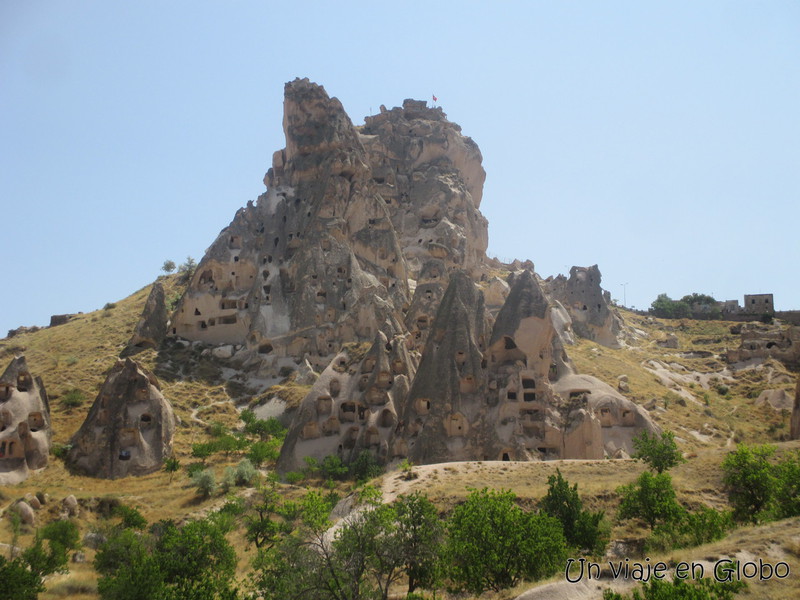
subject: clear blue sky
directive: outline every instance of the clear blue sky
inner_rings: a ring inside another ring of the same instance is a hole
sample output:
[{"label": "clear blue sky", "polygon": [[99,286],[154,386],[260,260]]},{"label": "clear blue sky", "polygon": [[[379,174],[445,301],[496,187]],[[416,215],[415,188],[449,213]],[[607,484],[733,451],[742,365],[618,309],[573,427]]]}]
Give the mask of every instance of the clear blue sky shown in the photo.
[{"label": "clear blue sky", "polygon": [[281,124],[283,84],[299,76],[315,80],[340,99],[356,124],[372,111],[437,94],[446,114],[480,145],[487,174],[482,210],[490,222],[490,254],[533,260],[541,276],[566,272],[571,265],[600,264],[604,287],[622,301],[625,282],[627,304],[645,308],[662,291],[676,298],[691,292],[713,293],[718,299],[741,299],[744,293],[774,292],[777,308],[800,308],[800,235],[800,3],[794,1],[544,2],[146,2],[3,0],[0,4],[0,198],[3,228],[0,335],[19,325],[46,325],[51,314],[94,310],[153,281],[165,259],[199,258],[239,207],[265,190],[261,181],[274,151],[284,146]]}]

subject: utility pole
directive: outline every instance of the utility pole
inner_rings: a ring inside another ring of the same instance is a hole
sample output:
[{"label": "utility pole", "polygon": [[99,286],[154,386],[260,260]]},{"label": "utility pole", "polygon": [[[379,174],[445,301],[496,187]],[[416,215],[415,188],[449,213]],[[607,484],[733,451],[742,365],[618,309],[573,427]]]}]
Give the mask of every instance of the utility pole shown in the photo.
[{"label": "utility pole", "polygon": [[627,308],[626,293],[626,287],[628,284],[628,282],[620,284],[623,288],[623,306]]}]

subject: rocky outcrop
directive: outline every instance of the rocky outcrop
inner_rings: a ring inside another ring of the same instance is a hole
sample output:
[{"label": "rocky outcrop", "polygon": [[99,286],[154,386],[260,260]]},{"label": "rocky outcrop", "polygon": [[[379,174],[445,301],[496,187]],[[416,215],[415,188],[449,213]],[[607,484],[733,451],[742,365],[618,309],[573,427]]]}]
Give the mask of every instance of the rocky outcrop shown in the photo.
[{"label": "rocky outcrop", "polygon": [[[273,154],[273,163],[264,180],[268,191],[239,211],[204,256],[172,320],[171,335],[218,344],[245,344],[250,355],[244,366],[257,366],[264,377],[308,359],[314,369],[323,370],[346,342],[371,342],[379,330],[391,337],[412,330],[415,342],[423,347],[427,328],[447,282],[448,272],[457,267],[479,276],[485,257],[488,224],[479,211],[484,175],[478,146],[447,119],[441,109],[428,109],[424,102],[406,100],[402,106],[366,119],[365,125],[356,129],[336,98],[330,98],[322,87],[301,79],[286,84],[284,108],[285,148]],[[421,297],[412,298],[412,288],[423,288]]]},{"label": "rocky outcrop", "polygon": [[471,138],[463,136],[459,126],[448,121],[441,108],[428,108],[424,101],[405,100],[402,107],[389,110],[382,106],[379,114],[365,118],[365,125],[358,131],[364,146],[377,190],[385,201],[402,247],[411,278],[415,280],[429,258],[442,259],[448,269],[463,269],[475,278],[483,268],[488,240],[488,223],[479,210],[485,178],[480,150]]},{"label": "rocky outcrop", "polygon": [[401,310],[410,298],[405,262],[386,203],[379,195],[362,141],[337,98],[330,98],[322,87],[300,79],[286,84],[284,125],[286,148],[273,154],[273,165],[265,177],[267,192],[238,212],[230,226],[223,230],[198,266],[194,276],[173,317],[172,335],[217,344],[246,344],[254,364],[260,364],[264,374],[272,374],[306,356],[315,368],[324,369],[345,342],[370,342],[380,329],[392,334],[403,331]]},{"label": "rocky outcrop", "polygon": [[410,386],[416,371],[417,361],[407,349],[408,335],[399,335],[390,339],[380,331],[364,357],[359,357],[357,346],[341,350],[319,377],[298,410],[282,447],[278,468],[282,471],[296,470],[304,466],[303,457],[310,456],[322,461],[328,454],[337,456],[348,464],[363,450],[373,451],[383,462],[406,455],[407,450],[402,443],[392,445],[394,431],[400,426],[401,412],[406,403]]},{"label": "rocky outcrop", "polygon": [[51,427],[49,401],[41,378],[32,376],[29,370],[24,357],[20,355],[13,360],[0,378],[0,485],[11,485],[26,479],[30,470],[44,468],[47,463],[52,432]]},{"label": "rocky outcrop", "polygon": [[785,328],[780,325],[766,325],[758,323],[746,323],[741,326],[741,343],[739,348],[729,350],[727,354],[727,362],[734,363],[754,359],[774,358],[790,366],[800,366],[800,326],[790,326]]},{"label": "rocky outcrop", "polygon": [[568,311],[572,320],[572,327],[576,335],[609,347],[620,347],[619,337],[622,331],[622,320],[616,311],[611,308],[610,294],[600,288],[601,274],[597,265],[586,268],[574,266],[570,269],[569,279],[561,275],[548,281],[547,290],[550,296],[561,303]]},{"label": "rocky outcrop", "polygon": [[800,378],[798,378],[795,392],[795,396],[793,410],[791,415],[790,432],[790,439],[800,439]]},{"label": "rocky outcrop", "polygon": [[140,319],[135,327],[134,332],[126,347],[121,354],[122,357],[133,355],[147,348],[158,348],[167,334],[167,313],[164,288],[160,282],[155,282],[152,287],[147,299]]},{"label": "rocky outcrop", "polygon": [[[416,464],[477,459],[499,452],[502,446],[496,433],[492,416],[485,405],[488,388],[488,366],[484,356],[489,333],[489,327],[482,294],[464,271],[455,271],[452,276],[430,327],[419,368],[412,385],[402,417],[403,422],[393,440],[393,447],[407,449],[407,457]],[[397,450],[397,456],[405,456]]]},{"label": "rocky outcrop", "polygon": [[176,423],[171,404],[162,396],[157,377],[130,358],[118,361],[109,372],[103,385],[82,426],[70,441],[72,446],[66,461],[74,468],[90,476],[109,479],[114,479],[132,475],[142,475],[158,470],[172,451],[172,442]]}]

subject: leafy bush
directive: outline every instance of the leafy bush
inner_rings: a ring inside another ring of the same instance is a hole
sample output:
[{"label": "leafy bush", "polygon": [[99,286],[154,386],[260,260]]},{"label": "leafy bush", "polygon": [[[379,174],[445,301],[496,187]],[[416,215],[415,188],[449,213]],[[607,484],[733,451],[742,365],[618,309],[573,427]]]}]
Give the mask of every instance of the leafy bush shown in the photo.
[{"label": "leafy bush", "polygon": [[103,310],[106,311],[116,308],[117,304],[113,302],[109,302],[104,305]]},{"label": "leafy bush", "polygon": [[652,530],[659,523],[670,523],[680,518],[684,510],[677,501],[674,489],[669,475],[665,473],[654,474],[646,470],[634,483],[618,488],[617,492],[621,497],[618,517],[622,519],[629,518],[639,518],[646,522]]},{"label": "leafy bush", "polygon": [[708,507],[703,507],[694,513],[684,512],[676,521],[666,524],[658,525],[654,530],[652,536],[647,540],[646,545],[648,551],[666,551],[677,548],[688,548],[711,542],[723,538],[734,525],[731,511],[718,511]]},{"label": "leafy bush", "polygon": [[604,518],[604,513],[600,511],[595,513],[583,509],[577,490],[577,483],[571,487],[557,468],[557,474],[548,477],[548,492],[540,503],[540,508],[544,513],[560,520],[567,543],[575,547],[579,550],[586,550],[591,554],[601,554],[609,540],[610,534],[610,528]]},{"label": "leafy bush", "polygon": [[380,476],[383,472],[383,467],[379,464],[377,459],[373,453],[368,450],[362,450],[353,462],[349,466],[350,473],[353,479],[359,482],[367,481],[373,478]]},{"label": "leafy bush", "polygon": [[472,491],[465,502],[454,509],[447,526],[449,534],[445,554],[453,588],[476,594],[489,590],[497,591],[515,586],[522,578],[534,580],[549,576],[563,567],[567,554],[567,546],[559,520],[544,514],[526,513],[514,503],[516,496],[510,491],[490,491],[485,489]]},{"label": "leafy bush", "polygon": [[285,473],[284,477],[287,483],[294,485],[300,482],[304,479],[304,475],[300,472],[294,471],[289,472]]},{"label": "leafy bush", "polygon": [[217,487],[216,479],[213,470],[209,469],[204,469],[193,474],[192,479],[192,483],[197,487],[197,494],[203,498],[208,498],[216,492]]},{"label": "leafy bush", "polygon": [[161,268],[161,270],[165,272],[167,274],[171,273],[176,270],[176,265],[174,261],[170,260],[165,260]]},{"label": "leafy bush", "polygon": [[348,468],[337,455],[328,455],[323,460],[320,466],[321,474],[325,479],[342,480],[346,479],[349,472]]},{"label": "leafy bush", "polygon": [[796,451],[779,463],[775,471],[776,483],[774,491],[774,502],[775,506],[774,513],[776,518],[786,518],[800,515],[800,451]]},{"label": "leafy bush", "polygon": [[775,454],[775,447],[767,445],[757,446],[749,446],[741,444],[737,449],[726,456],[722,464],[722,468],[724,473],[723,482],[728,495],[728,499],[734,510],[734,518],[739,521],[755,521],[763,519],[772,499],[776,483],[774,468],[769,460]]},{"label": "leafy bush", "polygon": [[724,581],[724,574],[720,574],[721,582],[711,578],[703,578],[688,584],[685,580],[679,579],[672,581],[654,579],[642,585],[641,592],[635,589],[632,597],[615,592],[609,589],[604,590],[602,600],[731,600],[736,593],[747,587],[746,583],[742,581]]},{"label": "leafy bush", "polygon": [[123,527],[140,530],[144,529],[147,525],[147,521],[139,511],[135,508],[127,506],[123,504],[120,504],[115,507],[114,512],[115,515],[121,517]]},{"label": "leafy bush", "polygon": [[60,400],[61,405],[66,408],[75,408],[81,406],[86,400],[86,398],[82,391],[76,388],[72,388],[64,393]]},{"label": "leafy bush", "polygon": [[250,460],[244,457],[238,464],[235,471],[235,477],[236,485],[243,486],[250,486],[255,482],[258,476],[258,472]]},{"label": "leafy bush", "polygon": [[276,440],[271,440],[269,441],[258,441],[252,444],[246,456],[255,466],[259,466],[268,461],[276,461],[279,456],[280,442]]}]

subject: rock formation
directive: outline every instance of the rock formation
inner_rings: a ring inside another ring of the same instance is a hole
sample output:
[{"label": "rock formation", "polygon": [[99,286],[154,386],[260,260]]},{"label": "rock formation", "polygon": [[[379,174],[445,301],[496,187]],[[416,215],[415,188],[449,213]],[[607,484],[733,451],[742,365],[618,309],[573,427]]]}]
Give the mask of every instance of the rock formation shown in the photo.
[{"label": "rock formation", "polygon": [[580,337],[592,340],[604,346],[620,347],[619,336],[622,331],[622,321],[618,313],[610,307],[610,293],[600,288],[601,274],[597,265],[586,268],[574,266],[570,269],[569,280],[561,274],[548,282],[548,293],[555,300],[559,301],[568,311],[572,319],[573,330]]},{"label": "rock formation", "polygon": [[160,282],[154,282],[139,321],[135,327],[134,332],[126,347],[121,354],[122,357],[133,355],[147,348],[158,348],[167,334],[167,313],[164,288]]},{"label": "rock formation", "polygon": [[[563,347],[574,342],[573,333],[615,346],[622,324],[601,288],[599,268],[573,268],[568,279],[560,276],[544,287],[528,261],[507,265],[487,259],[488,223],[479,211],[485,174],[479,147],[438,109],[413,100],[365,119],[365,125],[355,128],[337,98],[330,98],[321,86],[299,79],[286,84],[284,107],[285,148],[275,153],[264,181],[267,191],[236,214],[203,257],[172,319],[171,335],[216,345],[213,355],[264,377],[275,377],[286,369],[321,372],[294,417],[278,465],[282,471],[303,467],[303,456],[339,455],[346,463],[367,448],[383,462],[406,457],[416,462],[480,459],[598,458],[632,451],[627,433],[653,427],[646,416],[614,390],[576,374]],[[514,271],[506,282],[496,276],[496,269]]]},{"label": "rock formation", "polygon": [[172,451],[172,441],[175,428],[175,418],[170,404],[161,394],[158,382],[154,375],[129,358],[118,362],[109,372],[103,385],[82,426],[70,441],[72,446],[67,459],[70,465],[88,475],[101,478],[114,479],[131,475],[142,475],[158,470]]},{"label": "rock formation", "polygon": [[410,385],[416,371],[417,361],[407,349],[408,335],[400,335],[390,339],[382,332],[378,332],[369,350],[361,358],[354,346],[341,350],[319,377],[297,412],[284,442],[278,466],[281,471],[296,470],[304,466],[303,457],[311,456],[321,460],[330,455],[336,455],[348,464],[364,449],[372,451],[384,462],[406,455],[407,449],[402,445],[392,446],[392,436],[399,425],[401,412],[406,403]]},{"label": "rock formation", "polygon": [[0,378],[0,485],[11,485],[26,479],[30,470],[43,468],[47,463],[52,432],[49,411],[49,401],[42,380],[38,377],[33,377],[29,371],[24,356],[19,356],[12,361]]},{"label": "rock formation", "polygon": [[800,326],[790,326],[785,328],[780,325],[766,325],[758,323],[746,323],[741,326],[741,343],[739,348],[729,350],[727,354],[727,361],[732,363],[754,359],[764,359],[772,357],[790,366],[800,366]]}]

